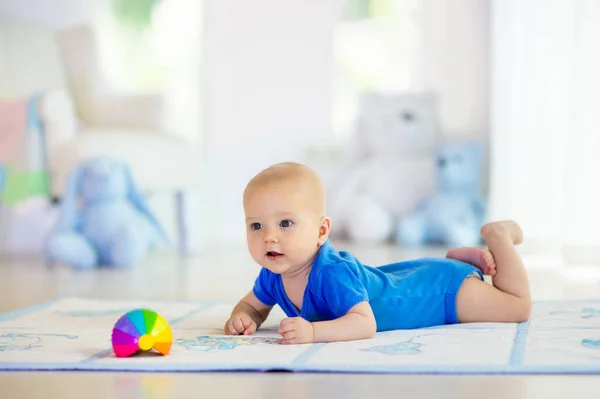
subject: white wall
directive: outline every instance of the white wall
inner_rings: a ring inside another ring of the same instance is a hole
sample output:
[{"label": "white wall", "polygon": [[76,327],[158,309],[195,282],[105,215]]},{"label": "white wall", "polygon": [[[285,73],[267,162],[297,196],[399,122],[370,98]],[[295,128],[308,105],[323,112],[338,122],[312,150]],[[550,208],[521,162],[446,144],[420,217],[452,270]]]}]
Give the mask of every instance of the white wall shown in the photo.
[{"label": "white wall", "polygon": [[341,0],[298,0],[282,2],[278,0],[257,0],[250,2],[235,0],[207,0],[205,4],[204,82],[205,148],[206,163],[203,202],[204,215],[203,222],[208,240],[227,241],[243,241],[245,236],[241,198],[244,186],[251,177],[269,164],[284,160],[303,160],[306,145],[317,143],[330,135],[331,86],[333,65],[332,50],[333,31],[340,12]]},{"label": "white wall", "polygon": [[432,89],[440,94],[440,122],[444,136],[466,136],[487,139],[489,130],[489,49],[490,4],[489,0],[423,0],[417,15],[421,29],[421,67],[416,78],[421,81],[419,86],[426,90]]}]

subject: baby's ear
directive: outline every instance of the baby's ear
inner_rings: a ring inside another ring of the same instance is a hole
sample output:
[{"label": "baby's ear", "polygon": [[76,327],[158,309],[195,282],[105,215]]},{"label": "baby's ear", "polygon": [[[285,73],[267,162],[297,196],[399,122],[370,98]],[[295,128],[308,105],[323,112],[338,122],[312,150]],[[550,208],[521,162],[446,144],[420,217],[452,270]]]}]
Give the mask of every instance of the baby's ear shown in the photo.
[{"label": "baby's ear", "polygon": [[322,245],[326,242],[330,233],[331,229],[331,219],[326,216],[321,218],[319,232],[319,244]]}]

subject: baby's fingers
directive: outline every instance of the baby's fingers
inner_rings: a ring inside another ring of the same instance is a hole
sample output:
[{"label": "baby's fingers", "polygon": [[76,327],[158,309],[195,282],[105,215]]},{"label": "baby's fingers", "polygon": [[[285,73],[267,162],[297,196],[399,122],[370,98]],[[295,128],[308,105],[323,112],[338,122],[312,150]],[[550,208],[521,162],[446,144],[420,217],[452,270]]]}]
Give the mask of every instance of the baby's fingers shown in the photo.
[{"label": "baby's fingers", "polygon": [[228,321],[226,325],[225,332],[226,334],[231,335],[237,335],[237,332],[234,327],[232,321]]},{"label": "baby's fingers", "polygon": [[280,334],[282,334],[289,331],[293,331],[296,328],[293,319],[285,319],[281,321],[280,326],[277,331]]},{"label": "baby's fingers", "polygon": [[243,335],[251,335],[255,333],[256,331],[256,326],[257,325],[253,324],[244,330]]},{"label": "baby's fingers", "polygon": [[248,329],[250,327],[254,324],[254,321],[249,316],[245,316],[241,318],[241,320],[244,330]]},{"label": "baby's fingers", "polygon": [[230,320],[227,322],[226,329],[226,334],[234,335],[238,335],[242,333],[244,330],[243,325],[242,328],[238,330],[237,326],[238,322],[240,324],[242,323],[238,320]]},{"label": "baby's fingers", "polygon": [[235,329],[236,333],[240,334],[244,332],[245,328],[243,323],[241,319],[238,318],[238,319],[233,320],[233,326]]}]

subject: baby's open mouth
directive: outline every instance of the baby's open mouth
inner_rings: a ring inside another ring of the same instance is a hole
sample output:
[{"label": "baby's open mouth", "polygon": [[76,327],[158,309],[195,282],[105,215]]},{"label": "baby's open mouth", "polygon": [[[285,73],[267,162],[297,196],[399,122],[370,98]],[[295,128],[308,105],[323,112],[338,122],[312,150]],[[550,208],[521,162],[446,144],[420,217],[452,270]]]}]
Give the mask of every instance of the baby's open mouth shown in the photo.
[{"label": "baby's open mouth", "polygon": [[267,251],[267,256],[270,257],[278,257],[284,255],[281,253],[279,253],[275,251],[269,251],[268,253]]}]

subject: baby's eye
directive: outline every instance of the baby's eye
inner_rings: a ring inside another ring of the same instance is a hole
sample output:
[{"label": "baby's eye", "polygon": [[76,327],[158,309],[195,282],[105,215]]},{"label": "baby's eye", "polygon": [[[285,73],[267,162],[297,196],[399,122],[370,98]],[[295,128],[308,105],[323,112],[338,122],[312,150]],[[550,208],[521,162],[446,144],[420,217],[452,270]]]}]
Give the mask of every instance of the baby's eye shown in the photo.
[{"label": "baby's eye", "polygon": [[253,230],[260,230],[262,227],[263,226],[259,223],[257,222],[250,224],[250,228]]},{"label": "baby's eye", "polygon": [[280,226],[285,228],[288,227],[289,227],[293,224],[292,221],[288,220],[284,220],[280,222]]}]

